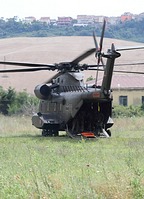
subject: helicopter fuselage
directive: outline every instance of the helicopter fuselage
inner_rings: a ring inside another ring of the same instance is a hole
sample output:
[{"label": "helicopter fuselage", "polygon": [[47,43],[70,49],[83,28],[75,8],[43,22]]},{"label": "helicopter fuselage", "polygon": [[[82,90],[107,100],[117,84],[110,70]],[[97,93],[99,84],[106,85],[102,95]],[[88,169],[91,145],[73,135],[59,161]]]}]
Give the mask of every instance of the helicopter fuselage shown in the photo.
[{"label": "helicopter fuselage", "polygon": [[[66,130],[72,134],[73,136],[81,133],[87,131],[93,132],[97,135],[99,135],[103,128],[106,131],[110,124],[108,126],[108,121],[111,117],[112,101],[112,97],[110,89],[107,94],[104,94],[99,86],[97,87],[93,86],[89,87],[85,86],[82,73],[78,72],[70,73],[68,72],[56,78],[53,84],[49,85],[43,85],[36,87],[35,92],[37,96],[41,99],[39,107],[39,112],[32,117],[32,122],[34,126],[40,129],[44,129],[44,132],[48,134],[56,134],[60,130]],[[43,91],[45,86],[45,90],[48,92]],[[45,93],[45,96],[41,95]]]}]

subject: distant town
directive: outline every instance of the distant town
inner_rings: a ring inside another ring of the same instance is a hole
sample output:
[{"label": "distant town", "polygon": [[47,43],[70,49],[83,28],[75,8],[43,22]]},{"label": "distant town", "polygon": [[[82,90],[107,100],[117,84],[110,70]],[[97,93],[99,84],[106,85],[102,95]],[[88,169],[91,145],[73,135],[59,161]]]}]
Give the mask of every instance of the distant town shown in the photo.
[{"label": "distant town", "polygon": [[[42,17],[39,19],[37,19],[33,16],[26,17],[23,19],[22,20],[15,16],[16,20],[20,20],[26,23],[31,23],[35,21],[37,21],[48,24],[59,25],[64,26],[68,25],[79,26],[86,26],[91,25],[97,23],[102,23],[104,18],[107,20],[107,23],[114,25],[120,22],[130,21],[131,20],[135,20],[139,21],[143,19],[144,19],[144,12],[140,14],[133,14],[129,12],[126,12],[120,16],[116,17],[99,16],[93,15],[77,15],[77,18],[75,19],[71,17],[59,17],[56,19],[52,19],[49,17]],[[2,20],[2,17],[1,18]]]},{"label": "distant town", "polygon": [[110,38],[122,39],[127,40],[139,42],[144,42],[144,13],[138,14],[136,15],[129,12],[126,12],[120,16],[114,17],[101,16],[91,15],[78,15],[74,18],[67,16],[61,17],[57,17],[57,19],[53,19],[47,16],[37,18],[34,16],[30,16],[21,18],[17,16],[12,17],[8,18],[0,17],[0,39],[3,38],[18,37],[22,36],[31,37],[42,37],[65,36],[91,36],[93,31],[96,30],[97,36],[101,36],[101,27],[103,23],[104,18],[106,19],[107,23],[105,34],[105,37]]},{"label": "distant town", "polygon": [[[56,19],[52,19],[49,17],[41,17],[38,21],[49,24],[62,25],[66,25],[81,26],[85,26],[96,23],[103,23],[104,18],[106,19],[108,23],[112,24],[116,24],[121,21],[122,22],[133,20],[142,20],[144,17],[144,13],[142,13],[138,15],[133,14],[129,12],[126,12],[120,16],[116,17],[97,16],[95,15],[77,15],[77,17],[78,18],[74,19],[71,17],[58,17],[56,21]],[[28,17],[25,17],[25,22],[30,23],[37,20],[36,19],[36,18],[32,16]]]}]

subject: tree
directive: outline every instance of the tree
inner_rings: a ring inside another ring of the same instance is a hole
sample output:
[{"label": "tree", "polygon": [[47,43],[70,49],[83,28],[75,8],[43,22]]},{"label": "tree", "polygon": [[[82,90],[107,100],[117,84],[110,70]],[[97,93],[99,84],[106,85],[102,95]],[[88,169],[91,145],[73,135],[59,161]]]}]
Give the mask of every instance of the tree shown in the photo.
[{"label": "tree", "polygon": [[4,90],[1,86],[0,89],[0,113],[4,114],[4,115],[21,114],[26,114],[28,115],[33,113],[31,112],[35,112],[38,106],[38,102],[39,102],[37,98],[28,94],[26,91],[18,92],[16,92],[14,88],[9,87],[8,90]]},{"label": "tree", "polygon": [[16,93],[10,86],[9,88],[6,92],[1,86],[0,88],[0,112],[5,115],[8,115],[9,111],[9,107],[13,104],[16,98]]}]

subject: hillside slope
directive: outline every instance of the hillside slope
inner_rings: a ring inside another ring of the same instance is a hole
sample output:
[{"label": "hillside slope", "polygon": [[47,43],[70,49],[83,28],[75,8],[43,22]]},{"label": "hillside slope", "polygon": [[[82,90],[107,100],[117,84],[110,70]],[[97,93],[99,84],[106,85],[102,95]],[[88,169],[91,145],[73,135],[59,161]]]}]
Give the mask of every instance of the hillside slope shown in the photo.
[{"label": "hillside slope", "polygon": [[[73,36],[71,37],[58,37],[36,38],[18,38],[0,39],[0,60],[13,61],[25,62],[40,63],[45,63],[50,64],[62,62],[67,61],[71,61],[88,49],[93,48],[94,46],[93,37],[83,37]],[[0,85],[7,89],[10,86],[15,89],[19,91],[26,89],[29,93],[33,93],[34,87],[38,84],[40,84],[46,81],[56,73],[56,71],[52,72],[53,71],[39,71],[41,72],[19,73],[14,73],[0,74]],[[125,51],[121,52],[122,56],[118,59],[117,59],[116,63],[125,63],[140,62],[144,62],[144,50],[134,50],[132,51]],[[114,43],[116,47],[120,47],[135,46],[144,45],[139,43],[113,39],[109,39],[105,38],[104,41],[103,51],[106,52],[109,47],[110,49],[111,43]],[[84,60],[83,63],[95,64],[95,58],[93,54],[91,56]],[[122,66],[124,67],[119,67],[119,69],[142,70],[143,67],[139,66],[131,67]],[[91,76],[95,77],[95,73],[92,71],[85,71],[85,80]],[[0,65],[0,69],[6,69],[10,68],[10,66]],[[13,66],[12,68],[18,68]]]}]

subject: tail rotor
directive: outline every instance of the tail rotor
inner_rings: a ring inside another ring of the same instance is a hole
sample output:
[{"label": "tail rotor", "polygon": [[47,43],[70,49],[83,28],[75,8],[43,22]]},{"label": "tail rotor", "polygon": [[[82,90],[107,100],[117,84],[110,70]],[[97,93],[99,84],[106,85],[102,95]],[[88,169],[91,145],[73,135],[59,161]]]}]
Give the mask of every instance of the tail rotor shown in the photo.
[{"label": "tail rotor", "polygon": [[[104,68],[104,62],[102,58],[102,55],[101,51],[102,53],[103,42],[105,30],[106,22],[105,18],[104,20],[102,30],[100,41],[99,46],[96,38],[95,32],[93,30],[93,37],[96,50],[95,56],[97,60],[97,64],[98,70],[99,68],[100,62]],[[97,69],[96,78],[95,84],[97,85],[98,77],[98,71]]]}]

